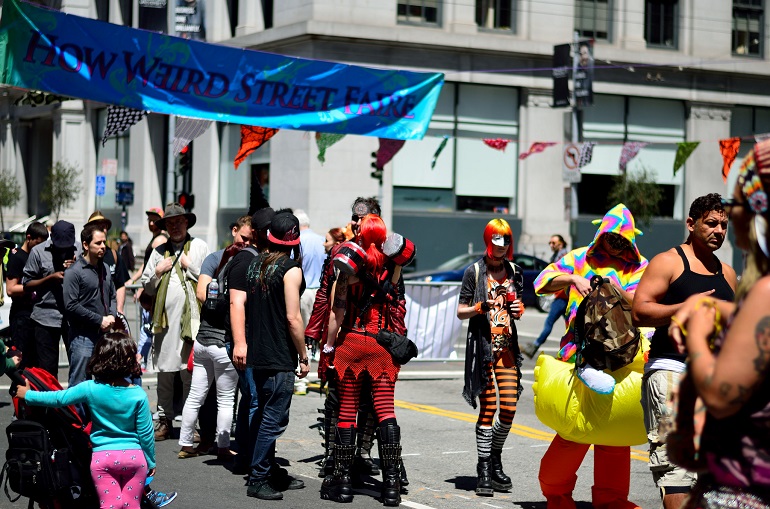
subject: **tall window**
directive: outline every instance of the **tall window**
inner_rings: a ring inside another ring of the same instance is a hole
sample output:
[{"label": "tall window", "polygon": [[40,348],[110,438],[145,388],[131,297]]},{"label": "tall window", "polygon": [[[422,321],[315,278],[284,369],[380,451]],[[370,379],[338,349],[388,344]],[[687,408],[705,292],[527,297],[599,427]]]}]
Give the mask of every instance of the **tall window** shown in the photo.
[{"label": "tall window", "polygon": [[733,0],[732,54],[741,55],[761,56],[762,52],[762,46],[764,17],[763,0]]},{"label": "tall window", "polygon": [[678,0],[647,0],[645,14],[645,38],[648,46],[656,47],[673,48],[677,48]]},{"label": "tall window", "polygon": [[576,30],[581,36],[601,40],[609,40],[610,36],[611,17],[611,0],[576,0]]},{"label": "tall window", "polygon": [[400,0],[397,5],[397,20],[402,23],[427,24],[438,25],[439,21],[439,14],[440,0]]},{"label": "tall window", "polygon": [[513,4],[513,0],[476,0],[476,22],[478,26],[483,28],[513,31],[514,27]]}]

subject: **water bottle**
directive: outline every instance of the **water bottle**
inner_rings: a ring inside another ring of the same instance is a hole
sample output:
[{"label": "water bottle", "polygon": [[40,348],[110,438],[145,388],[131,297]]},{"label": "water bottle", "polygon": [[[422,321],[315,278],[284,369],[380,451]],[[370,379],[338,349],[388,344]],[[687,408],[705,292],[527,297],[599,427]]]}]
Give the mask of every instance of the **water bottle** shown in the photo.
[{"label": "water bottle", "polygon": [[219,295],[219,287],[218,283],[216,279],[212,279],[208,287],[207,291],[206,308],[212,311],[216,309],[217,300]]}]

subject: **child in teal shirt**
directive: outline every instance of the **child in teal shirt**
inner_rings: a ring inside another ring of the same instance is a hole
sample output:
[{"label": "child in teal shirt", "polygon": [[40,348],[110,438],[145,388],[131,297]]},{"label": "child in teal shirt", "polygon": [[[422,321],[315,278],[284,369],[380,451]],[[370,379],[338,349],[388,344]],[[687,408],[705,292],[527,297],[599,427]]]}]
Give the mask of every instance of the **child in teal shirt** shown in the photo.
[{"label": "child in teal shirt", "polygon": [[29,391],[29,384],[18,387],[17,395],[29,404],[50,407],[60,407],[82,402],[88,406],[92,417],[91,441],[93,446],[91,473],[102,507],[124,507],[130,509],[139,509],[147,475],[154,476],[156,468],[154,434],[148,398],[142,387],[128,383],[125,378],[141,376],[141,369],[137,359],[136,342],[126,334],[115,332],[107,334],[97,342],[87,368],[87,374],[96,380],[84,382],[65,390],[49,392]]}]

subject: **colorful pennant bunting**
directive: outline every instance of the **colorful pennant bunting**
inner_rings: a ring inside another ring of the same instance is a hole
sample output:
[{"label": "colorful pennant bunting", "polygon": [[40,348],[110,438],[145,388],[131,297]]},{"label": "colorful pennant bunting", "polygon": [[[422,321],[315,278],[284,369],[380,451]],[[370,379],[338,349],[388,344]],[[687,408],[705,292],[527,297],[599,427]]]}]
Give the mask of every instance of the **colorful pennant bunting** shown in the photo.
[{"label": "colorful pennant bunting", "polygon": [[684,165],[686,161],[692,153],[698,146],[701,143],[696,141],[697,142],[681,142],[677,144],[678,146],[677,151],[675,157],[673,168],[673,174],[676,175],[677,171]]},{"label": "colorful pennant bunting", "polygon": [[208,129],[212,122],[209,120],[197,119],[186,117],[176,117],[175,136],[173,142],[173,153],[175,157],[193,140],[200,136]]},{"label": "colorful pennant bunting", "polygon": [[548,147],[558,144],[555,142],[534,142],[532,144],[527,152],[522,152],[519,156],[519,160],[523,160],[533,154],[542,152]]},{"label": "colorful pennant bunting", "polygon": [[339,141],[344,138],[345,134],[321,133],[316,133],[315,137],[317,142],[319,153],[317,157],[322,164],[325,163],[325,153],[327,149]]},{"label": "colorful pennant bunting", "polygon": [[727,182],[727,178],[730,171],[731,166],[735,159],[740,148],[741,139],[739,136],[727,139],[721,140],[719,142],[720,151],[723,157],[722,177],[724,182]]},{"label": "colorful pennant bunting", "polygon": [[120,134],[143,119],[149,112],[121,106],[110,105],[108,108],[106,124],[102,139],[102,146],[104,146],[108,138],[116,136]]},{"label": "colorful pennant bunting", "polygon": [[431,169],[434,169],[437,161],[437,159],[441,153],[444,149],[450,137],[445,135],[442,140],[432,159],[431,164]]},{"label": "colorful pennant bunting", "polygon": [[649,144],[648,142],[626,142],[623,146],[619,162],[619,169],[625,173],[627,164],[637,156],[640,150]]},{"label": "colorful pennant bunting", "polygon": [[390,162],[397,152],[402,148],[405,143],[405,140],[399,140],[383,138],[379,138],[379,148],[376,154],[376,160],[375,164],[377,168],[382,169],[389,162]]},{"label": "colorful pennant bunting", "polygon": [[504,152],[507,146],[507,144],[511,142],[511,140],[499,138],[495,139],[486,138],[481,140],[488,146],[494,149],[499,150]]},{"label": "colorful pennant bunting", "polygon": [[277,133],[278,129],[253,126],[241,125],[241,142],[239,150],[234,161],[235,169],[252,153]]}]

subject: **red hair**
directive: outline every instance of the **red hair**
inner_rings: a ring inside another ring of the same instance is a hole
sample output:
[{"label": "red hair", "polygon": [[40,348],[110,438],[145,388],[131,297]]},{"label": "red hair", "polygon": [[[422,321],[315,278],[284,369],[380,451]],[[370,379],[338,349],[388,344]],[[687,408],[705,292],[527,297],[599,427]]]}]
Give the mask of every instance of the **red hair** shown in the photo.
[{"label": "red hair", "polygon": [[368,214],[361,220],[360,229],[361,246],[366,252],[366,266],[375,276],[379,276],[382,271],[386,258],[381,248],[387,236],[387,230],[384,222],[378,215]]},{"label": "red hair", "polygon": [[513,237],[511,228],[507,221],[501,218],[497,218],[490,221],[485,227],[483,236],[486,247],[486,256],[493,259],[492,250],[492,237],[496,234],[505,236],[506,234],[511,240],[511,241],[506,252],[505,258],[509,260],[513,260]]}]

